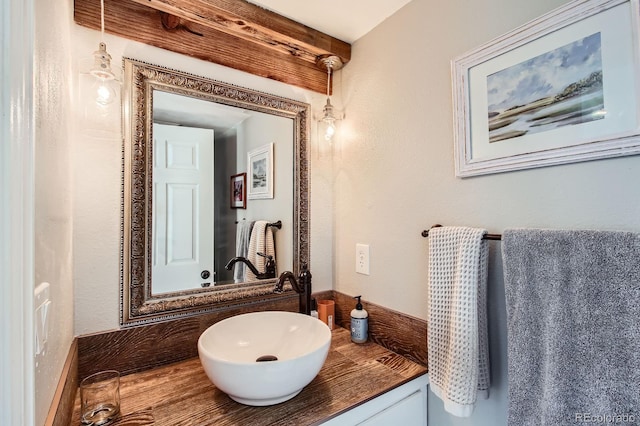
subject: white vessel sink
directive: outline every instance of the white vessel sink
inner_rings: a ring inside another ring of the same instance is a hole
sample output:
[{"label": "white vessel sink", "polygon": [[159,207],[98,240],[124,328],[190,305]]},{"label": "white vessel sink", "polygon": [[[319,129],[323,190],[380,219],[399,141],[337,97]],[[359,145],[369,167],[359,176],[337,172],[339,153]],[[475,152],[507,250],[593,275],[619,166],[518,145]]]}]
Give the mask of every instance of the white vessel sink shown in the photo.
[{"label": "white vessel sink", "polygon": [[313,317],[296,313],[275,311],[238,315],[221,321],[211,326],[203,332],[198,341],[198,349],[200,360],[208,377],[214,385],[236,401],[246,405],[259,406],[278,404],[294,397],[315,378],[325,362],[331,342],[331,333],[326,324]]}]

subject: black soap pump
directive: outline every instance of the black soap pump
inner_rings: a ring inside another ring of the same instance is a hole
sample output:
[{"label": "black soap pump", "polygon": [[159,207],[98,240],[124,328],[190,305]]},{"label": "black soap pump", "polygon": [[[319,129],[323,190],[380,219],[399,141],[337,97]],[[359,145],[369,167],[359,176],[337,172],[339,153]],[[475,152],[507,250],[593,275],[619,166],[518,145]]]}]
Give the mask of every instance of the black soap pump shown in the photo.
[{"label": "black soap pump", "polygon": [[351,340],[356,343],[365,343],[368,338],[368,315],[367,311],[363,309],[361,302],[361,296],[355,296],[354,299],[357,299],[357,303],[355,309],[352,310],[350,315],[351,317]]}]

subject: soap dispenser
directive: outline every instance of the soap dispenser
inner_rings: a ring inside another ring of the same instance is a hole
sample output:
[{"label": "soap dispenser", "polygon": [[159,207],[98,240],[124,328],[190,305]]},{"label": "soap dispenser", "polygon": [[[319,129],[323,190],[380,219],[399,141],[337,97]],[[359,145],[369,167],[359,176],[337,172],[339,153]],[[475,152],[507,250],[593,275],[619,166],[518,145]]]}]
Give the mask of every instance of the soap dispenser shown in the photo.
[{"label": "soap dispenser", "polygon": [[350,315],[351,317],[351,340],[356,343],[365,343],[368,338],[368,315],[367,311],[363,309],[361,302],[361,296],[357,296],[353,298],[358,300],[355,309],[352,310]]}]

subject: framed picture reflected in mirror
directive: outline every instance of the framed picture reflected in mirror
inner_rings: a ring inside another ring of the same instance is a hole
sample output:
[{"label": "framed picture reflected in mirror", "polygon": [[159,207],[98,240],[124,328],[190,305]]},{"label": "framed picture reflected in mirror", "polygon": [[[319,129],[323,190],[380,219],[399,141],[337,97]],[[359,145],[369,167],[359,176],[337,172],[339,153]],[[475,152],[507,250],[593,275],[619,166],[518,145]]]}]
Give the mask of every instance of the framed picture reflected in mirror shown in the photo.
[{"label": "framed picture reflected in mirror", "polygon": [[273,158],[274,144],[270,143],[259,148],[253,150],[248,153],[248,162],[247,166],[248,174],[248,199],[270,199],[274,198],[273,181]]},{"label": "framed picture reflected in mirror", "polygon": [[230,206],[232,209],[237,208],[246,209],[247,189],[247,173],[239,173],[241,174],[232,175],[230,179]]}]

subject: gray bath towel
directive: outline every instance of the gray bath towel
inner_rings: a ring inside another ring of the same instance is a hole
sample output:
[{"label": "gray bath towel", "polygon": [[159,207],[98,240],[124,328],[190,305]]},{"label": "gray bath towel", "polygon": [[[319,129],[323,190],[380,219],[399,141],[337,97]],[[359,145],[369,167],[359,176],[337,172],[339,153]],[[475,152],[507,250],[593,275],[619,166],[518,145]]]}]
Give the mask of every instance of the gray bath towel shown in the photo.
[{"label": "gray bath towel", "polygon": [[547,425],[566,425],[587,423],[610,424],[640,424],[640,234],[624,232],[529,230],[506,230],[503,235],[503,256],[508,328],[509,426]]},{"label": "gray bath towel", "polygon": [[[242,220],[238,225],[236,239],[236,256],[247,258],[248,252],[250,237],[254,225],[254,221],[250,221]],[[239,262],[234,265],[234,283],[246,282],[246,264]]]}]

